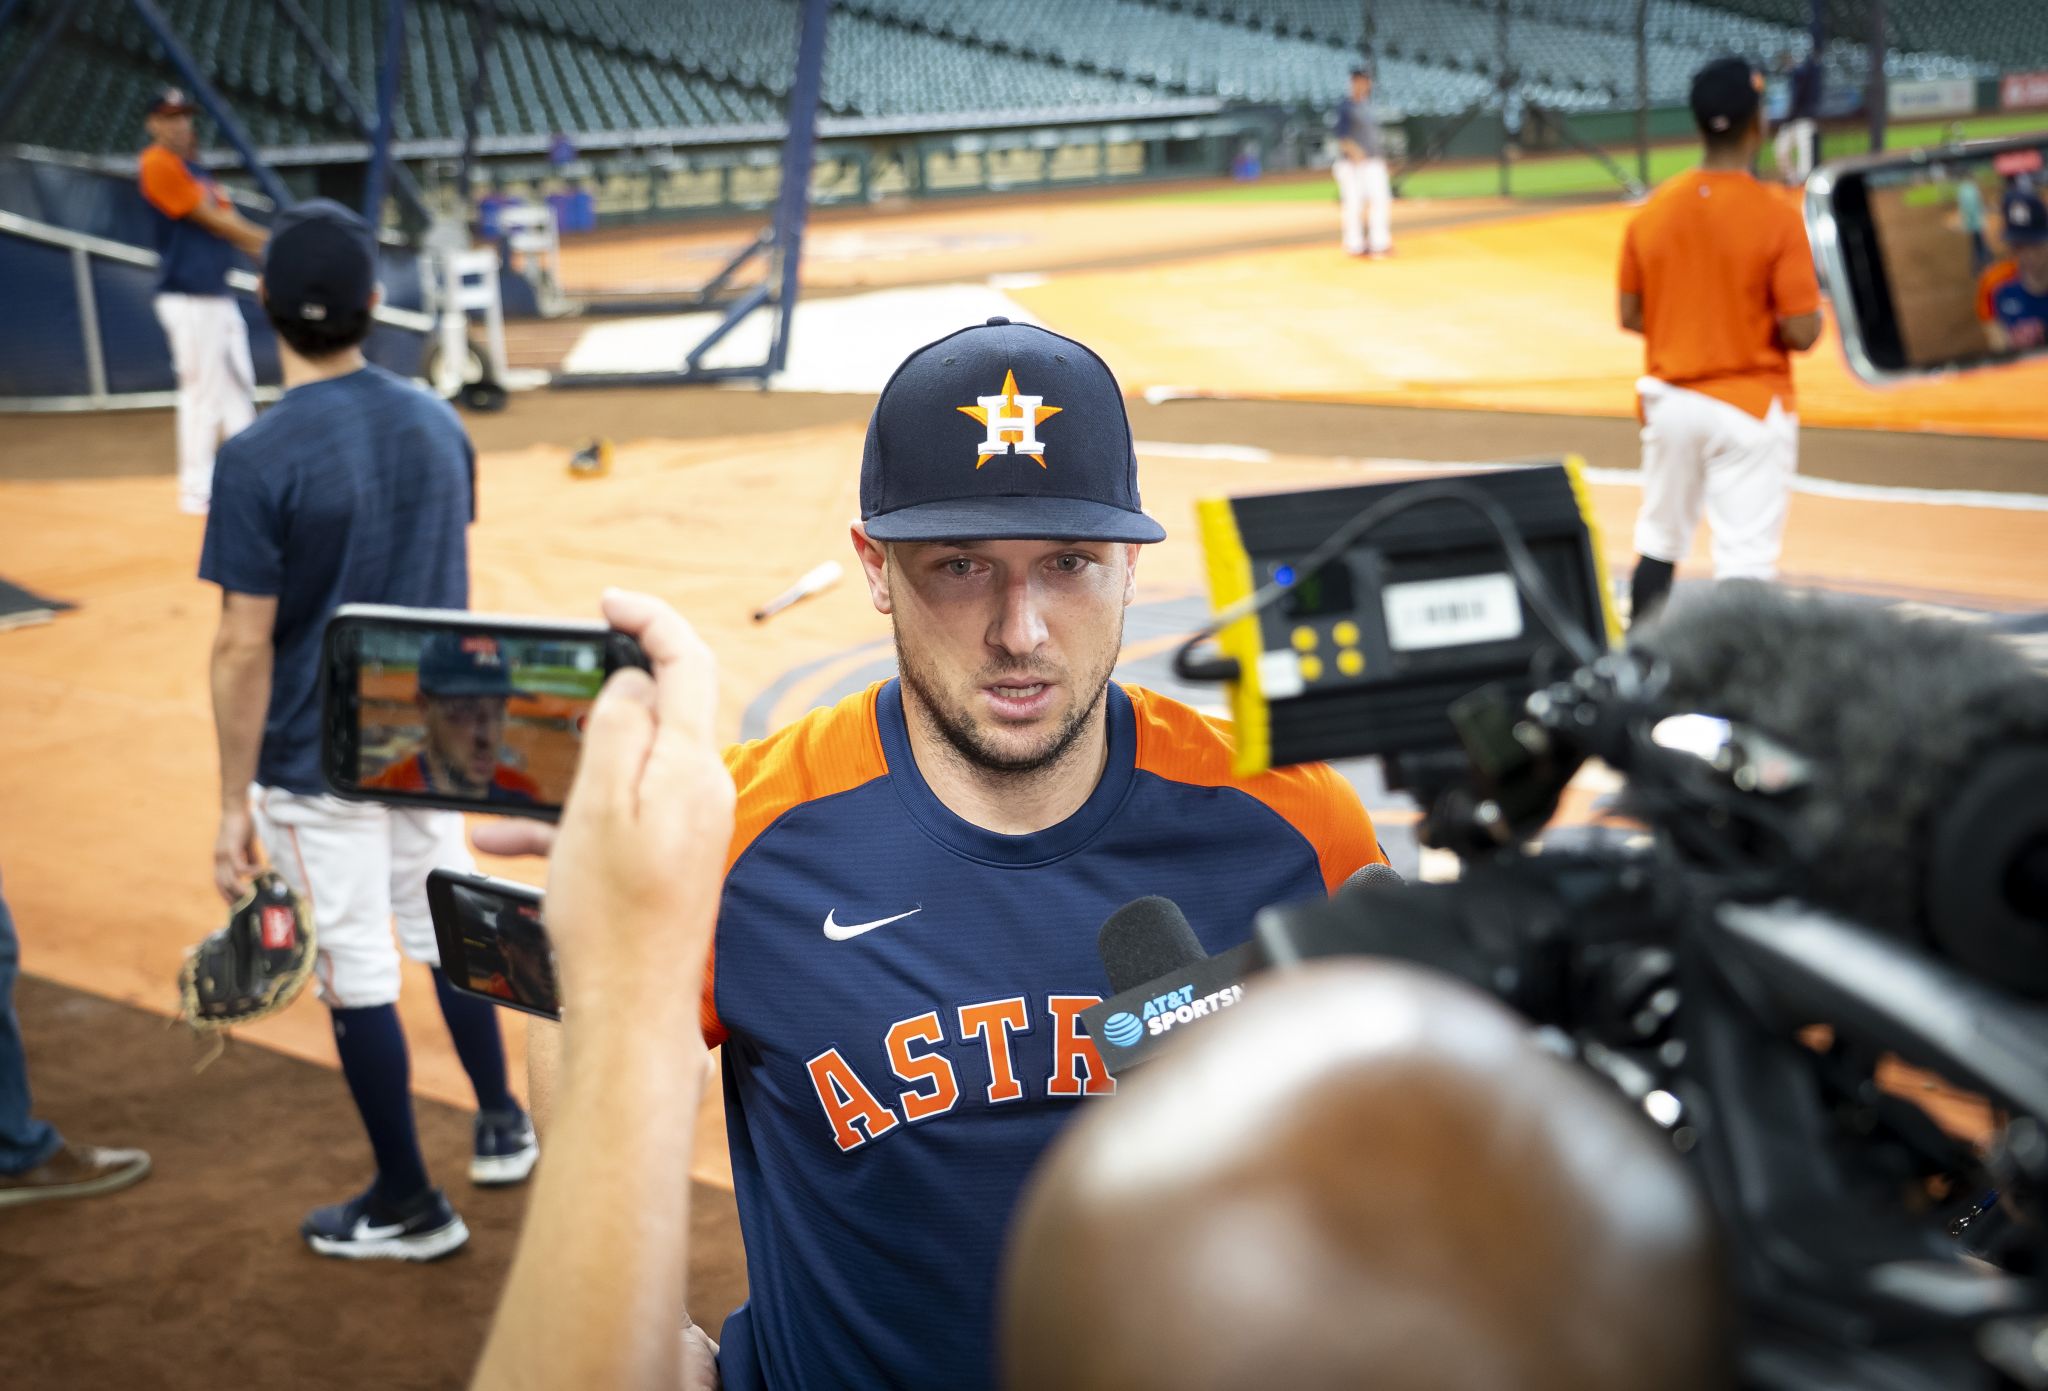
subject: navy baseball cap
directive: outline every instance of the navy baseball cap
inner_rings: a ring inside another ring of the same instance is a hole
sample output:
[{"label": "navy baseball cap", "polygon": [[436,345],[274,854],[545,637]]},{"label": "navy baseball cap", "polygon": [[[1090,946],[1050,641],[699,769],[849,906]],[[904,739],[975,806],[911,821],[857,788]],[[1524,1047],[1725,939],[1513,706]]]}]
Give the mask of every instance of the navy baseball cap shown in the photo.
[{"label": "navy baseball cap", "polygon": [[197,109],[183,89],[173,86],[164,88],[153,95],[146,109],[147,116],[190,114]]},{"label": "navy baseball cap", "polygon": [[513,684],[509,664],[497,638],[486,635],[438,633],[430,635],[422,644],[418,669],[418,689],[424,695],[440,697],[477,696],[515,696],[528,694]]},{"label": "navy baseball cap", "polygon": [[278,215],[272,225],[263,263],[263,294],[271,312],[282,317],[318,321],[360,315],[368,310],[377,285],[377,250],[374,234],[361,215],[329,199],[314,199],[296,204]]},{"label": "navy baseball cap", "polygon": [[1710,61],[1695,74],[1690,89],[1690,105],[1697,124],[1703,132],[1719,135],[1741,127],[1752,121],[1761,102],[1764,88],[1763,74],[1745,59],[1729,56]]},{"label": "navy baseball cap", "polygon": [[2038,193],[2017,186],[2007,193],[2002,204],[2002,218],[2004,225],[2004,238],[2009,246],[2030,246],[2048,243],[2048,204]]},{"label": "navy baseball cap", "polygon": [[899,366],[883,389],[868,426],[860,484],[861,516],[869,536],[880,541],[944,541],[1032,539],[1157,542],[1165,530],[1141,510],[1130,427],[1120,386],[1103,360],[1084,345],[1045,329],[997,317],[920,347]]}]

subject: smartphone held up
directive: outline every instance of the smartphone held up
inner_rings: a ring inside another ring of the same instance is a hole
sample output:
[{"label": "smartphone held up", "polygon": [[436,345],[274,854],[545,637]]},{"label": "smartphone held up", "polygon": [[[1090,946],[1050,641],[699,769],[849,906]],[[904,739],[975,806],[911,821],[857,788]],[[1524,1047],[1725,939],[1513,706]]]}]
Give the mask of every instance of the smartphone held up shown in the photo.
[{"label": "smartphone held up", "polygon": [[322,765],[325,781],[337,796],[404,807],[437,808],[553,819],[558,816],[574,775],[590,708],[607,675],[624,666],[650,666],[634,639],[600,623],[503,617],[458,611],[348,604],[337,611],[326,631],[323,656]]},{"label": "smartphone held up", "polygon": [[1947,372],[1995,366],[2048,353],[2048,136],[2038,135],[1880,154],[1831,164],[1817,171],[1806,186],[1806,222],[1852,370],[1879,385]]}]

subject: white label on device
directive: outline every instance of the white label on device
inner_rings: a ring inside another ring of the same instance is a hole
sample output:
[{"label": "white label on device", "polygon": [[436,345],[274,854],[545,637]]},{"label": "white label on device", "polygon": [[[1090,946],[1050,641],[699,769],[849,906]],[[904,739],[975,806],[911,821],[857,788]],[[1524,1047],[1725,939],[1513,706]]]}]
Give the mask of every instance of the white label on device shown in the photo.
[{"label": "white label on device", "polygon": [[1298,654],[1290,649],[1283,648],[1263,652],[1258,663],[1258,676],[1260,691],[1268,701],[1299,697],[1305,691],[1305,682],[1300,669]]},{"label": "white label on device", "polygon": [[1519,594],[1511,575],[1487,574],[1394,584],[1384,588],[1383,601],[1390,647],[1396,651],[1412,651],[1506,640],[1522,636],[1523,626]]}]

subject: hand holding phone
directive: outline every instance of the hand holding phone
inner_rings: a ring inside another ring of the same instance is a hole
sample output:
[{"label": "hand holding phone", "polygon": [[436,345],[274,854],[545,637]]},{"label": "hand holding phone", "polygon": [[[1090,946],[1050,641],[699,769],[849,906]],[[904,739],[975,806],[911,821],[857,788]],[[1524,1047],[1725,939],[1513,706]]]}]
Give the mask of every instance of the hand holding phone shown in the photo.
[{"label": "hand holding phone", "polygon": [[605,614],[618,630],[637,639],[653,672],[621,671],[608,680],[590,714],[586,745],[550,859],[549,890],[551,925],[560,954],[564,999],[649,1008],[683,998],[694,1030],[696,996],[718,907],[733,822],[735,792],[713,731],[716,707],[715,662],[704,643],[673,608],[649,596],[610,590],[605,597]]}]

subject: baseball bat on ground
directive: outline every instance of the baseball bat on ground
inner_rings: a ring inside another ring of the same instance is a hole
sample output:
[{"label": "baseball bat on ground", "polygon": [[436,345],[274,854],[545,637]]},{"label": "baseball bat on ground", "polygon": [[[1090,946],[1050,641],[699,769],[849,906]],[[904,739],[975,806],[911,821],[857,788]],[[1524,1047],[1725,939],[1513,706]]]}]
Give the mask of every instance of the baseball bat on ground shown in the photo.
[{"label": "baseball bat on ground", "polygon": [[844,570],[838,561],[828,561],[810,570],[793,585],[753,613],[753,621],[759,623],[800,601],[825,590],[840,580]]}]

